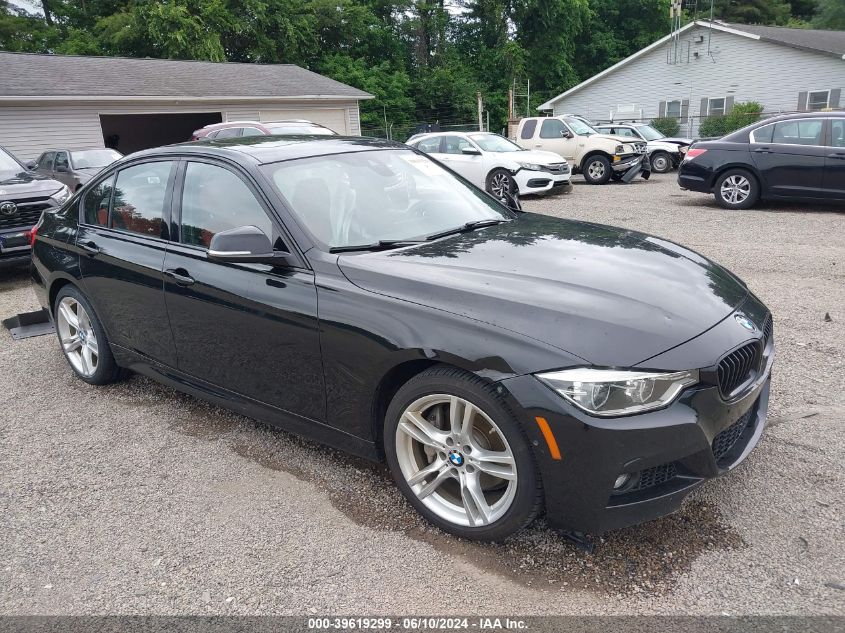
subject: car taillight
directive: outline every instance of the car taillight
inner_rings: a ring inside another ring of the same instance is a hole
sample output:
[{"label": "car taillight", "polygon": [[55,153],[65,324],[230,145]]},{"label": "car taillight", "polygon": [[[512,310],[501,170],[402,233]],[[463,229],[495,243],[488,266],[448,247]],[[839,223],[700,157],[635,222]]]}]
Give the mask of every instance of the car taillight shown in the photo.
[{"label": "car taillight", "polygon": [[685,160],[691,160],[705,153],[708,149],[698,148],[692,148],[687,151],[685,156]]},{"label": "car taillight", "polygon": [[39,229],[43,222],[43,214],[39,219],[37,223],[29,230],[29,241],[31,248],[34,248],[34,244],[36,239],[38,229]]}]

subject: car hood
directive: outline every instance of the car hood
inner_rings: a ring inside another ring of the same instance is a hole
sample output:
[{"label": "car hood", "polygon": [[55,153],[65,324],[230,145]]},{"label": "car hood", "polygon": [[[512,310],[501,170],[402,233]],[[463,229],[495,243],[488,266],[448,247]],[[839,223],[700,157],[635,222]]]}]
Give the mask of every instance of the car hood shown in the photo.
[{"label": "car hood", "polygon": [[23,195],[32,194],[49,195],[59,190],[64,185],[57,181],[41,175],[29,172],[21,172],[10,176],[7,174],[0,176],[0,198],[4,199],[13,199]]},{"label": "car hood", "polygon": [[428,306],[498,326],[555,347],[599,366],[633,366],[699,335],[730,315],[749,293],[745,285],[726,270],[690,250],[658,238],[618,228],[525,213],[515,221],[393,251],[339,256],[338,265],[351,282],[366,290]]},{"label": "car hood", "polygon": [[518,152],[492,152],[493,155],[499,158],[516,162],[536,163],[542,165],[566,163],[566,160],[561,156],[553,152],[541,150],[526,150]]},{"label": "car hood", "polygon": [[688,138],[674,137],[665,137],[657,140],[660,142],[667,142],[675,144],[684,145],[689,145],[693,143],[693,139]]}]

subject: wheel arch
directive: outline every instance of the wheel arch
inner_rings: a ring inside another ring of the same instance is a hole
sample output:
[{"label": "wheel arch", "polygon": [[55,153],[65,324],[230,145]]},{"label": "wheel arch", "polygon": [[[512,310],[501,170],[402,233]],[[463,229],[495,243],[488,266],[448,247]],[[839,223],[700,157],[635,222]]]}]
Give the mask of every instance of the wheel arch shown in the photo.
[{"label": "wheel arch", "polygon": [[586,163],[589,159],[597,155],[603,156],[608,159],[612,164],[612,156],[606,152],[602,150],[597,149],[590,151],[584,156],[579,164],[579,169],[583,174]]},{"label": "wheel arch", "polygon": [[747,163],[731,163],[723,166],[720,166],[718,170],[714,170],[714,173],[709,184],[709,189],[712,194],[715,190],[716,182],[728,171],[735,169],[739,169],[749,173],[755,179],[759,189],[761,199],[765,191],[764,182],[765,182],[755,167]]},{"label": "wheel arch", "polygon": [[61,289],[69,285],[73,286],[82,293],[82,290],[76,280],[71,277],[57,276],[50,284],[48,290],[49,310],[52,315],[53,312],[56,298]]}]

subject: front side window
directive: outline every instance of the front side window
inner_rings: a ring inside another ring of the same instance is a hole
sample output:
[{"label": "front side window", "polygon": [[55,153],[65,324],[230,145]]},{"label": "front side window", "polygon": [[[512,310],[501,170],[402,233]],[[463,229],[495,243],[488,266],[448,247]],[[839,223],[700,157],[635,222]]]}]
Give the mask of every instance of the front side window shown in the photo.
[{"label": "front side window", "polygon": [[53,161],[55,154],[54,152],[45,152],[40,158],[36,169],[43,170],[52,170],[53,166]]},{"label": "front side window", "polygon": [[[772,143],[800,145],[816,146],[821,145],[821,141],[823,126],[823,119],[813,119],[811,120],[798,120],[784,121],[774,124]],[[758,135],[755,132],[755,140]]]},{"label": "front side window", "polygon": [[845,119],[835,119],[831,121],[832,128],[831,131],[832,132],[831,139],[831,145],[838,148],[842,148],[845,147]]},{"label": "front side window", "polygon": [[711,116],[720,116],[725,114],[725,98],[716,98],[714,99],[709,99],[708,106],[708,114]]},{"label": "front side window", "polygon": [[420,140],[416,147],[421,151],[428,153],[438,153],[440,147],[441,141],[441,137],[434,137]]},{"label": "front side window", "polygon": [[520,138],[525,140],[533,138],[535,133],[537,121],[534,119],[529,119],[524,123],[520,134]]},{"label": "front side window", "polygon": [[216,134],[214,138],[217,139],[235,138],[239,135],[241,128],[237,127],[231,128],[226,128],[219,130]]},{"label": "front side window", "polygon": [[681,100],[676,100],[674,101],[670,101],[666,103],[666,117],[671,118],[680,118],[681,114]]},{"label": "front side window", "polygon": [[549,118],[542,122],[540,134],[540,138],[549,138],[558,139],[562,138],[566,129],[562,121],[555,118]]},{"label": "front side window", "polygon": [[631,138],[638,138],[634,132],[629,128],[616,128],[616,136],[626,137]]},{"label": "front side window", "polygon": [[67,152],[57,152],[55,158],[55,165],[54,169],[58,170],[59,168],[63,168],[68,169],[69,167],[68,156]]},{"label": "front side window", "polygon": [[186,168],[181,207],[181,225],[180,238],[182,243],[208,248],[214,235],[219,232],[243,226],[254,226],[260,229],[272,240],[273,236],[272,222],[247,185],[236,174],[222,167],[205,163],[189,162]]},{"label": "front side window", "polygon": [[813,111],[819,111],[829,107],[829,99],[830,93],[829,89],[824,91],[819,91],[809,92],[808,97],[808,110]]},{"label": "front side window", "polygon": [[588,136],[596,133],[596,130],[579,119],[573,118],[569,118],[565,121],[575,134],[583,136]]},{"label": "front side window", "polygon": [[445,136],[443,139],[443,153],[448,154],[461,154],[464,147],[465,148],[472,148],[472,144],[465,138],[457,136]]},{"label": "front side window", "polygon": [[475,133],[468,136],[484,151],[493,152],[511,152],[524,151],[523,148],[509,140],[497,134],[487,133]]},{"label": "front side window", "polygon": [[464,182],[426,156],[407,150],[372,150],[293,160],[267,165],[263,169],[285,200],[298,222],[327,248],[376,243],[380,240],[404,240],[419,239],[478,220],[503,220],[513,218],[511,212],[480,190]]},{"label": "front side window", "polygon": [[164,212],[167,188],[173,162],[169,161],[161,161],[141,164],[126,168],[118,172],[112,201],[111,224],[112,228],[119,229],[154,237],[164,237]]},{"label": "front side window", "polygon": [[109,209],[114,182],[114,174],[88,191],[83,202],[83,222],[91,225],[108,226],[109,214]]}]

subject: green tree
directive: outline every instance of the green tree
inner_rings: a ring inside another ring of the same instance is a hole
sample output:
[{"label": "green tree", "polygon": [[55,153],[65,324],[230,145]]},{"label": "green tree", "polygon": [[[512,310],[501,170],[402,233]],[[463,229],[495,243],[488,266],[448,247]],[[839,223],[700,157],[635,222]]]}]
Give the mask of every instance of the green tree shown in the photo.
[{"label": "green tree", "polygon": [[791,16],[791,8],[789,2],[785,0],[715,0],[715,18],[728,22],[733,22],[747,24],[786,25]]},{"label": "green tree", "polygon": [[812,22],[813,28],[836,30],[845,30],[845,0],[819,0],[817,12]]}]

